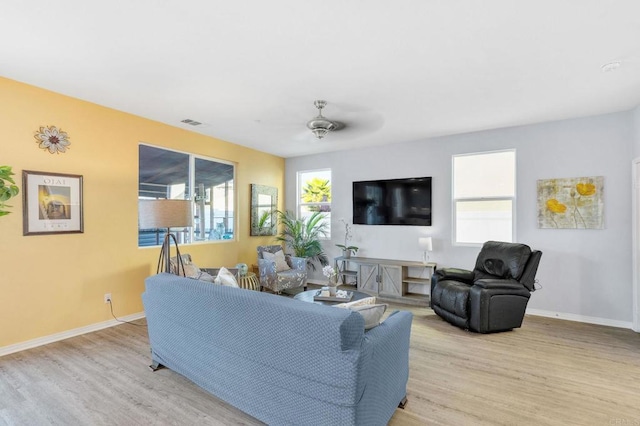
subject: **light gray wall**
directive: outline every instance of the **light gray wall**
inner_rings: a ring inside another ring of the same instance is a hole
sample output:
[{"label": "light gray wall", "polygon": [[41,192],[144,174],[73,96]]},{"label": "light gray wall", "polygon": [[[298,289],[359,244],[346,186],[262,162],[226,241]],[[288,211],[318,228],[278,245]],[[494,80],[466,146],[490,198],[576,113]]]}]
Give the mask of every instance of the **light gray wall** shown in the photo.
[{"label": "light gray wall", "polygon": [[640,157],[640,105],[633,110],[634,124],[634,142],[633,157],[636,158]]},{"label": "light gray wall", "polygon": [[[389,226],[354,226],[354,245],[361,247],[358,256],[411,260],[421,260],[418,236],[431,235],[435,241],[431,259],[441,267],[451,266],[473,268],[479,248],[452,246],[451,175],[451,155],[458,154],[515,148],[517,157],[516,240],[544,252],[537,277],[543,289],[534,293],[529,304],[529,309],[576,319],[593,320],[602,319],[606,323],[630,323],[632,319],[631,216],[631,160],[634,149],[634,116],[637,111],[429,139],[423,141],[286,159],[286,207],[295,211],[296,171],[320,168],[332,168],[332,240],[324,246],[331,257],[338,255],[338,249],[333,245],[342,242],[343,229],[337,218],[352,218],[351,186],[353,181],[386,178],[433,176],[433,227]],[[605,230],[560,230],[538,229],[536,218],[536,180],[579,176],[605,176]]]}]

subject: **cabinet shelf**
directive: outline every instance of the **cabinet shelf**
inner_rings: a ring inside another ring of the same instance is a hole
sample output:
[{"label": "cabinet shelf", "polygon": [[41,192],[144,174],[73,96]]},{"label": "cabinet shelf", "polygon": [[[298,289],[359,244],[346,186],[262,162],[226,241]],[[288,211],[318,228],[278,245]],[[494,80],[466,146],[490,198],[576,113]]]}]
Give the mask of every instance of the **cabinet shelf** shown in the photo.
[{"label": "cabinet shelf", "polygon": [[406,277],[401,280],[405,283],[410,284],[415,284],[430,285],[431,283],[431,279],[429,278],[408,277]]}]

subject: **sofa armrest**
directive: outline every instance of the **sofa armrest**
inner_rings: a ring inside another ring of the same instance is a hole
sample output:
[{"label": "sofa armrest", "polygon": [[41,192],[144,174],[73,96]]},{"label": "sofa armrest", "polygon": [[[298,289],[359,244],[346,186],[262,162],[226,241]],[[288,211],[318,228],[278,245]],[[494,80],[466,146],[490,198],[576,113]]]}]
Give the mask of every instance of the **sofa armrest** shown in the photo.
[{"label": "sofa armrest", "polygon": [[290,263],[290,267],[293,269],[306,271],[307,267],[307,259],[305,258],[299,257],[289,256]]},{"label": "sofa armrest", "polygon": [[[413,313],[406,311],[394,311],[381,324],[365,332],[363,348],[370,354],[364,370],[362,376],[367,378],[364,385],[362,398],[372,401],[373,406],[397,406],[406,395],[406,386],[409,374],[409,351],[411,328]],[[384,388],[384,392],[379,391]]]},{"label": "sofa armrest", "polygon": [[276,265],[275,261],[271,261],[264,259],[258,259],[258,264],[260,275],[261,276],[275,275],[276,273]]},{"label": "sofa armrest", "polygon": [[456,268],[444,268],[436,271],[434,276],[438,280],[452,280],[461,282],[469,284],[473,283],[474,273],[468,270]]}]

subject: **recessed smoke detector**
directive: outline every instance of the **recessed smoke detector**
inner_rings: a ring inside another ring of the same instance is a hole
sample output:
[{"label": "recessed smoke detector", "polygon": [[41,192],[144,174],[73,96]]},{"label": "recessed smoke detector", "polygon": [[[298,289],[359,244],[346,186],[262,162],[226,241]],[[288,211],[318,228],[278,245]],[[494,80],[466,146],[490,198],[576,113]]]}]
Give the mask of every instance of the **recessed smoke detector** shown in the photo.
[{"label": "recessed smoke detector", "polygon": [[199,122],[195,120],[189,119],[184,119],[180,122],[193,126],[198,126],[204,124],[201,122]]},{"label": "recessed smoke detector", "polygon": [[616,70],[622,66],[622,62],[620,61],[614,61],[603,64],[601,67],[602,72],[610,72]]}]

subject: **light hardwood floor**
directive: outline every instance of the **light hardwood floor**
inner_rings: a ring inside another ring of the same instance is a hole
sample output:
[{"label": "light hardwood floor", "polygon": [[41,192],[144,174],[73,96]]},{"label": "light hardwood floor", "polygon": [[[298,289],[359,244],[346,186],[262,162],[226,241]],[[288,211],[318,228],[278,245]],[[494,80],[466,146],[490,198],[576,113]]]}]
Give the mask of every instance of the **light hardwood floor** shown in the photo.
[{"label": "light hardwood floor", "polygon": [[[408,386],[408,403],[405,410],[397,410],[390,423],[395,426],[404,425],[640,425],[640,335],[628,330],[536,317],[526,317],[523,328],[510,332],[488,335],[479,335],[461,330],[444,322],[429,309],[391,305],[390,311],[396,308],[414,311],[410,355],[410,376]],[[165,369],[153,373],[148,370],[149,351],[146,327],[122,325],[0,358],[0,425],[259,425],[259,421],[222,402],[171,370]]]}]

